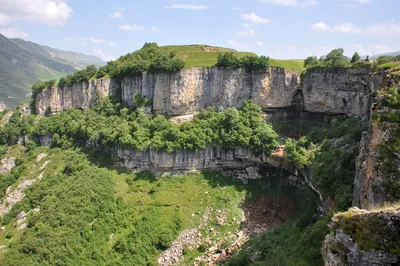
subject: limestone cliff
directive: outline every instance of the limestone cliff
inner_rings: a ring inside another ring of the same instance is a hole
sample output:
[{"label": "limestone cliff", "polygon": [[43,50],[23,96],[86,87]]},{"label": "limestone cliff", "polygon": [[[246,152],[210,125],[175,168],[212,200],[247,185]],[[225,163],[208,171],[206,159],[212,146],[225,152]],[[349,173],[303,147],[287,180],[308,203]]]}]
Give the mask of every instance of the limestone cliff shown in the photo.
[{"label": "limestone cliff", "polygon": [[[399,114],[398,108],[391,108],[382,104],[382,98],[380,94],[387,89],[385,87],[373,100],[374,103],[370,119],[370,126],[368,131],[364,132],[360,145],[360,152],[356,162],[356,166],[357,170],[354,182],[353,205],[368,209],[386,202],[392,202],[400,199],[400,177],[399,173],[400,165],[400,155],[398,152],[398,144],[399,128],[397,120],[386,122],[385,117],[393,117]],[[387,86],[390,87],[396,86],[397,90],[397,83],[388,82]]]},{"label": "limestone cliff", "polygon": [[104,96],[117,96],[125,104],[132,105],[134,95],[138,93],[152,100],[152,109],[154,113],[162,113],[171,116],[179,116],[192,114],[208,107],[239,107],[247,99],[251,99],[265,109],[275,109],[296,106],[305,111],[332,114],[349,114],[363,117],[368,113],[369,95],[379,82],[372,82],[369,68],[334,70],[311,69],[304,75],[301,85],[299,76],[295,72],[273,67],[264,71],[251,71],[243,68],[239,69],[220,69],[216,67],[206,68],[194,67],[185,69],[174,74],[157,74],[145,73],[138,77],[129,77],[122,80],[106,79],[95,80],[69,86],[57,87],[37,93],[35,104],[36,113],[43,116],[46,112],[55,113],[72,108],[87,109],[93,104],[97,94]]},{"label": "limestone cliff", "polygon": [[209,146],[202,150],[196,151],[183,150],[173,153],[169,153],[165,151],[157,151],[150,148],[142,151],[131,149],[116,148],[117,165],[133,170],[151,170],[166,171],[189,170],[195,169],[198,170],[228,168],[243,168],[262,163],[267,159],[263,156],[257,156],[248,149],[240,148],[231,148],[213,147]]},{"label": "limestone cliff", "polygon": [[344,114],[358,116],[365,118],[369,115],[371,93],[380,88],[384,78],[379,74],[373,75],[369,67],[362,68],[334,69],[318,68],[314,68],[307,71],[302,80],[301,86],[304,99],[304,107],[306,111],[318,113]]},{"label": "limestone cliff", "polygon": [[218,107],[239,107],[247,99],[251,98],[263,107],[282,107],[289,106],[298,87],[299,81],[298,76],[293,72],[278,68],[272,68],[268,71],[254,72],[245,69],[227,70],[218,69],[217,67],[207,68],[193,67],[195,68],[186,68],[174,74],[148,74],[144,72],[142,76],[125,78],[120,81],[113,79],[101,79],[70,86],[56,87],[43,91],[36,96],[36,113],[42,115],[47,111],[54,113],[73,108],[86,109],[93,104],[97,93],[103,96],[116,95],[120,92],[121,102],[131,106],[134,95],[138,93],[152,100],[153,104],[152,108],[154,113],[161,113],[174,116],[191,114],[211,106]]},{"label": "limestone cliff", "polygon": [[325,262],[325,266],[345,266],[349,265],[358,266],[369,266],[378,265],[387,266],[400,264],[400,212],[398,206],[391,209],[379,211],[369,211],[352,208],[347,212],[338,214],[334,217],[331,225],[332,233],[325,238],[322,249],[322,254]]}]

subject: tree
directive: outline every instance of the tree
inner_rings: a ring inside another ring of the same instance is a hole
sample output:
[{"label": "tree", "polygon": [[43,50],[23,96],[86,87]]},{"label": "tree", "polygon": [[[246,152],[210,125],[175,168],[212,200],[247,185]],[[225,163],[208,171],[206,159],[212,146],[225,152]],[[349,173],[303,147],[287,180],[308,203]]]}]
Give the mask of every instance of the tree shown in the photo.
[{"label": "tree", "polygon": [[361,61],[361,57],[360,56],[357,52],[355,52],[351,60],[351,63],[355,63]]},{"label": "tree", "polygon": [[323,63],[326,67],[346,67],[347,64],[348,66],[348,61],[347,57],[342,54],[344,54],[344,50],[342,48],[338,48],[333,50],[324,58]]},{"label": "tree", "polygon": [[385,64],[391,62],[395,61],[395,57],[390,56],[386,55],[384,56],[379,56],[376,61],[376,64],[379,65]]},{"label": "tree", "polygon": [[318,58],[315,56],[309,56],[304,62],[304,67],[306,67],[307,68],[316,66],[318,63]]}]

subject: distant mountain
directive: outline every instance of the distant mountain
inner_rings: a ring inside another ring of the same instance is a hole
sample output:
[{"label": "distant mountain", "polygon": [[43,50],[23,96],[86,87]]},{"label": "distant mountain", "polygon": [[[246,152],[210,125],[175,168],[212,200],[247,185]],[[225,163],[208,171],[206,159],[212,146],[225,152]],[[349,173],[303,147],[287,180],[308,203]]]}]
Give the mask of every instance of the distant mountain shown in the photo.
[{"label": "distant mountain", "polygon": [[400,55],[400,51],[396,51],[396,52],[387,53],[375,55],[375,57],[383,56],[384,55],[395,56]]},{"label": "distant mountain", "polygon": [[30,91],[32,84],[39,80],[58,79],[63,76],[73,73],[89,65],[102,65],[105,63],[97,57],[78,53],[60,50],[44,46],[31,42],[20,39],[9,39],[0,34],[0,101],[2,101],[9,107],[14,107],[23,101],[30,100]]}]

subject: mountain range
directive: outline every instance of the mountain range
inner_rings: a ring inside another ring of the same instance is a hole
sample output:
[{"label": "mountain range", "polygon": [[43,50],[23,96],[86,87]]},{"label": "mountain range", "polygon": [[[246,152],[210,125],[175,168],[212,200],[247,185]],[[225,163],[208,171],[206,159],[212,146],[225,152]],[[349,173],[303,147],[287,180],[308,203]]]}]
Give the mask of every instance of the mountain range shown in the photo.
[{"label": "mountain range", "polygon": [[95,56],[56,49],[20,39],[10,39],[0,34],[0,101],[3,101],[11,109],[22,102],[30,99],[31,85],[40,80],[57,79],[61,77],[75,72],[89,65],[94,65],[99,66],[105,64],[102,60]]}]

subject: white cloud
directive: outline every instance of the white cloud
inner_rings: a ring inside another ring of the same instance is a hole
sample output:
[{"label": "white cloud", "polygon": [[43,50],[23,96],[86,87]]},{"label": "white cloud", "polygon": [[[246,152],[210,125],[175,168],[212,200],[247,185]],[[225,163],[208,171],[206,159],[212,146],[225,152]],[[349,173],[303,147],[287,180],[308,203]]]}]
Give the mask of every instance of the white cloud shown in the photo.
[{"label": "white cloud", "polygon": [[345,1],[349,4],[343,4],[340,6],[347,8],[353,8],[358,7],[363,4],[366,4],[371,3],[371,0],[347,0]]},{"label": "white cloud", "polygon": [[274,0],[259,0],[262,2],[270,4],[279,5],[290,7],[299,7],[304,8],[312,6],[318,5],[318,2],[315,0]]},{"label": "white cloud", "polygon": [[324,32],[328,31],[333,32],[352,33],[360,33],[363,31],[355,25],[351,23],[346,23],[338,25],[333,26],[329,26],[329,25],[323,22],[318,22],[313,24],[312,23],[311,28],[315,31],[320,32]]},{"label": "white cloud", "polygon": [[129,31],[140,31],[144,30],[144,27],[139,25],[133,24],[124,24],[119,26],[119,29]]},{"label": "white cloud", "polygon": [[270,20],[266,18],[263,18],[257,15],[253,12],[246,14],[242,14],[241,17],[244,20],[251,21],[249,22],[261,24],[266,24],[270,22]]},{"label": "white cloud", "polygon": [[233,7],[232,10],[237,11],[241,9],[240,7]]},{"label": "white cloud", "polygon": [[100,49],[93,49],[93,53],[97,56],[104,61],[108,62],[109,61],[115,60],[116,58],[115,56],[111,56],[107,55]]},{"label": "white cloud", "polygon": [[262,0],[262,2],[278,5],[289,6],[297,6],[297,0]]},{"label": "white cloud", "polygon": [[326,23],[322,22],[318,22],[313,24],[312,23],[311,28],[315,31],[329,31],[331,30],[329,26]]},{"label": "white cloud", "polygon": [[110,18],[115,19],[122,19],[124,17],[123,13],[119,11],[116,11],[109,15]]},{"label": "white cloud", "polygon": [[243,28],[247,28],[246,29],[250,28],[250,24],[246,23],[244,23],[243,26]]},{"label": "white cloud", "polygon": [[241,49],[247,49],[248,46],[245,44],[240,42],[232,41],[234,40],[229,40],[228,43],[231,47]]},{"label": "white cloud", "polygon": [[153,26],[151,30],[153,31],[151,32],[160,32],[160,29],[154,26]]},{"label": "white cloud", "polygon": [[7,16],[1,13],[0,14],[0,26],[2,26],[7,25],[10,21],[11,20],[10,17]]},{"label": "white cloud", "polygon": [[400,23],[390,22],[392,23],[382,23],[371,25],[366,27],[366,32],[370,34],[380,36],[384,36],[393,37],[400,36]]},{"label": "white cloud", "polygon": [[362,30],[358,28],[358,27],[351,23],[345,23],[343,24],[334,26],[332,29],[333,32],[353,33],[361,33],[362,31]]},{"label": "white cloud", "polygon": [[259,40],[256,44],[261,47],[264,46],[264,43],[260,41]]},{"label": "white cloud", "polygon": [[16,28],[0,28],[0,33],[5,36],[9,38],[19,38],[26,39],[28,36],[29,35],[21,30],[22,29]]},{"label": "white cloud", "polygon": [[255,34],[255,32],[254,31],[250,29],[251,30],[245,31],[239,31],[236,33],[240,36],[254,36]]},{"label": "white cloud", "polygon": [[36,23],[46,24],[51,25],[64,25],[73,13],[72,9],[62,0],[1,0],[0,25],[4,25],[14,21],[28,21]]},{"label": "white cloud", "polygon": [[298,5],[302,8],[311,7],[309,6],[314,6],[318,5],[318,2],[315,0],[307,0],[302,2]]},{"label": "white cloud", "polygon": [[112,46],[116,45],[112,42],[106,41],[102,39],[90,36],[91,37],[83,38],[68,38],[65,40],[72,42],[76,42],[78,41],[83,43],[81,44],[86,44],[90,43],[95,44],[100,44],[108,46]]},{"label": "white cloud", "polygon": [[164,6],[164,8],[169,9],[181,9],[198,10],[204,10],[208,8],[209,7],[205,5],[201,5],[185,4],[171,4]]}]

